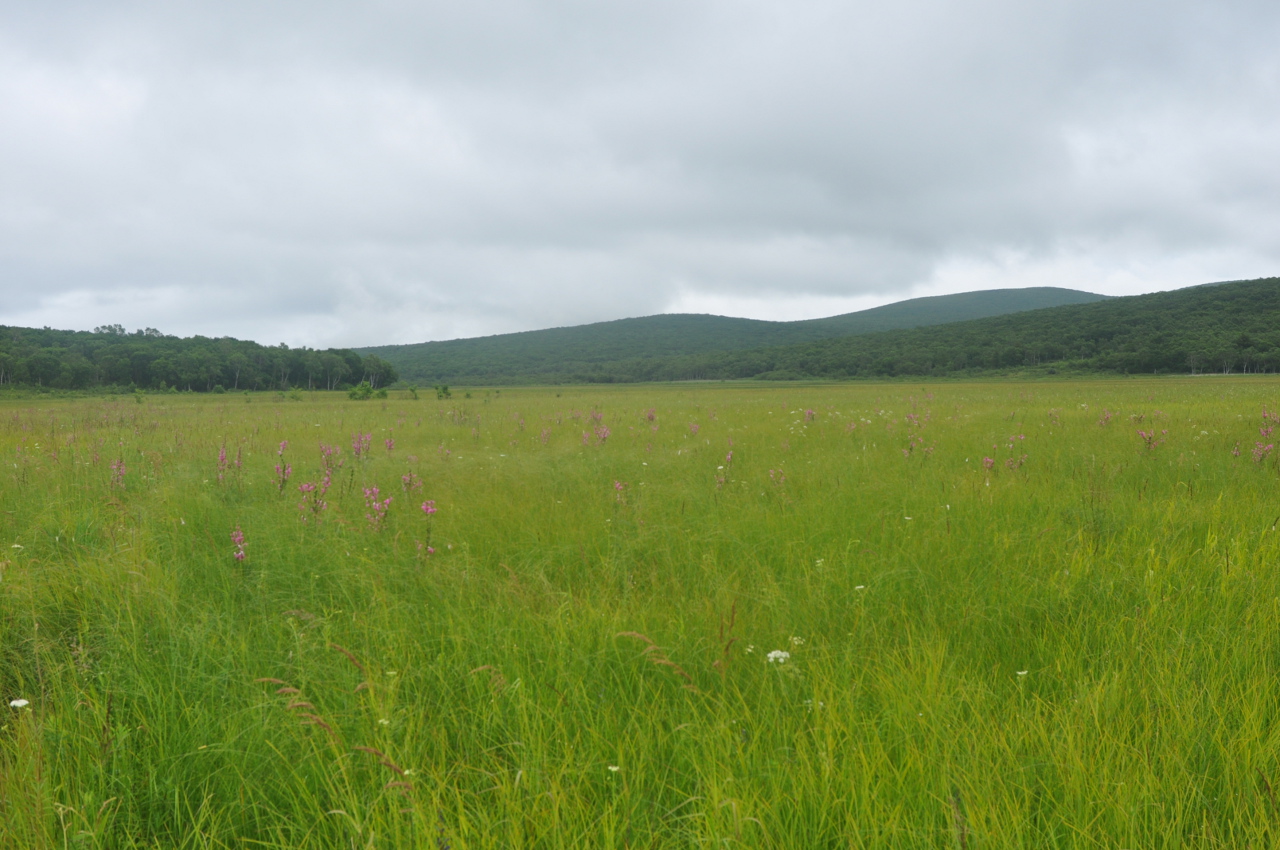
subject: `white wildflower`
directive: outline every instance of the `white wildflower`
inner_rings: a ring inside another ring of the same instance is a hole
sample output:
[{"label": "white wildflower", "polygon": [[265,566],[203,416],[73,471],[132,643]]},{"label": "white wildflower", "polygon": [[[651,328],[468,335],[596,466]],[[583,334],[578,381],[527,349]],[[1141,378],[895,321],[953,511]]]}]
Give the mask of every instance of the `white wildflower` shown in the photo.
[{"label": "white wildflower", "polygon": [[1015,671],[1018,677],[1022,677],[1027,675],[1029,671],[1025,670],[1021,671]]},{"label": "white wildflower", "polygon": [[790,659],[790,653],[782,650],[773,650],[767,654],[767,661],[770,663],[784,663]]},{"label": "white wildflower", "polygon": [[620,771],[620,766],[614,765],[609,765],[608,770],[615,773]]},{"label": "white wildflower", "polygon": [[9,706],[13,708],[23,708],[29,705],[29,701],[25,699],[19,698],[10,701]]},{"label": "white wildflower", "polygon": [[792,636],[789,640],[793,646],[801,646],[805,644],[805,639],[801,637],[796,636]]}]

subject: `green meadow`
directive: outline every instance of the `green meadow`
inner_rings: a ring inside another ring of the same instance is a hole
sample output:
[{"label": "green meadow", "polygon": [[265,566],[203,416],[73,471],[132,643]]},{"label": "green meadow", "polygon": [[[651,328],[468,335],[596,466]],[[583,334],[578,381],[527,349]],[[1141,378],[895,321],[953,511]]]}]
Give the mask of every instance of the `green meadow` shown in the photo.
[{"label": "green meadow", "polygon": [[469,397],[352,401],[339,394],[191,395],[0,403],[0,846],[20,848],[922,848],[1262,848],[1280,844],[1280,555],[1277,434],[1280,382],[1254,377],[1040,383],[689,385],[472,391]]}]

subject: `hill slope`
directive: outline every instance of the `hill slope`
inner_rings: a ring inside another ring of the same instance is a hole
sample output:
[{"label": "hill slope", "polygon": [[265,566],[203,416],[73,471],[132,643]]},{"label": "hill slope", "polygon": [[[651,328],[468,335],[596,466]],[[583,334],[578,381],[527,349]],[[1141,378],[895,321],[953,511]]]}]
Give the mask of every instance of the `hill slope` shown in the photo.
[{"label": "hill slope", "polygon": [[828,378],[962,375],[1001,370],[1050,367],[1080,372],[1133,373],[1280,372],[1280,277],[1205,285],[1185,289],[913,329],[831,339],[799,345],[616,364],[597,381],[762,378]]},{"label": "hill slope", "polygon": [[791,345],[834,338],[1033,310],[1060,305],[1102,301],[1106,296],[1066,289],[1043,287],[985,291],[914,299],[835,317],[791,322],[777,322],[694,314],[659,315],[576,326],[460,340],[359,348],[362,355],[374,354],[390,363],[406,381],[424,383],[513,383],[596,380],[618,372],[620,364]]}]

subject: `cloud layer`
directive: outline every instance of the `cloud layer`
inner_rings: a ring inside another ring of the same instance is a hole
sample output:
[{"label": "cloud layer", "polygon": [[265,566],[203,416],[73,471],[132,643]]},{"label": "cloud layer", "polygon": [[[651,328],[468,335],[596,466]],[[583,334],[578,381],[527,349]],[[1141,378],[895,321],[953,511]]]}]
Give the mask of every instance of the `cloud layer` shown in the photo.
[{"label": "cloud layer", "polygon": [[86,328],[103,323],[322,346],[424,341],[680,310],[785,318],[830,314],[915,295],[1001,286],[1056,285],[1120,294],[1277,273],[1280,262],[1279,6],[1265,3],[1137,2],[1030,4],[1007,1],[874,3],[730,0],[506,2],[226,3],[0,3],[0,323]]}]

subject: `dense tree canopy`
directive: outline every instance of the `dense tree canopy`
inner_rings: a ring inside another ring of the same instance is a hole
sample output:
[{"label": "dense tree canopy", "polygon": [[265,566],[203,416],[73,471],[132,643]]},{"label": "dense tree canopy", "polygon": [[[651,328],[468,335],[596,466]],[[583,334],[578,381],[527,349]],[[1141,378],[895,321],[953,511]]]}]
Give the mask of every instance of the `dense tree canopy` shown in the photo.
[{"label": "dense tree canopy", "polygon": [[179,338],[148,329],[127,333],[121,325],[105,325],[88,332],[20,328],[0,326],[0,385],[21,385],[71,389],[90,389],[110,386],[200,391],[252,389],[339,389],[367,380],[375,389],[399,379],[394,368],[382,358],[360,355],[348,349],[293,349],[283,344],[273,347],[227,337],[214,339],[202,337]]},{"label": "dense tree canopy", "polygon": [[[959,376],[1015,370],[1059,370],[1083,373],[1144,374],[1280,372],[1280,277],[1194,287],[1170,292],[1073,304],[968,321],[814,340],[799,344],[679,353],[678,338],[706,331],[726,338],[756,322],[693,316],[661,317],[558,330],[533,347],[536,333],[451,342],[443,356],[414,364],[409,377],[430,383],[475,385],[693,380]],[[346,388],[366,381],[375,390],[398,380],[394,346],[363,355],[350,350],[291,349],[226,338],[177,338],[149,329],[129,334],[116,324],[80,332],[0,327],[0,383],[75,389],[114,386],[202,391],[228,389]],[[642,342],[653,354],[624,356]],[[657,341],[639,339],[647,328],[655,331]]]},{"label": "dense tree canopy", "polygon": [[[1066,370],[1085,373],[1142,374],[1280,371],[1280,278],[1197,286],[1175,291],[1046,308],[980,319],[881,332],[839,336],[797,344],[639,357],[590,356],[598,350],[575,338],[582,351],[567,355],[570,332],[580,330],[600,337],[605,325],[559,331],[567,356],[555,358],[531,347],[535,334],[458,341],[428,358],[396,365],[416,378],[472,384],[614,382],[760,378],[765,379],[942,376],[1018,370]],[[721,331],[714,317],[651,317],[656,325],[665,319],[679,319],[679,332],[688,336]],[[398,355],[389,349],[378,350],[389,358]]]},{"label": "dense tree canopy", "polygon": [[875,377],[963,375],[989,371],[1047,367],[1082,372],[1122,374],[1174,374],[1275,372],[1280,370],[1280,277],[1251,281],[1199,286],[1181,290],[1045,309],[979,320],[703,358],[685,358],[663,364],[662,370],[683,377]]},{"label": "dense tree canopy", "polygon": [[668,314],[468,339],[360,348],[361,353],[376,354],[391,362],[405,379],[432,385],[440,383],[483,384],[538,381],[579,381],[602,375],[618,380],[636,380],[658,361],[724,352],[803,344],[826,339],[967,320],[1056,306],[1105,300],[1101,295],[1047,286],[1013,290],[994,290],[917,298],[853,313],[819,319],[785,322],[690,314]]},{"label": "dense tree canopy", "polygon": [[[693,353],[679,356],[546,358],[507,349],[529,343],[530,334],[490,338],[505,345],[463,349],[435,358],[429,379],[471,384],[610,383],[617,381],[831,378],[890,378],[910,376],[976,375],[996,371],[1053,369],[1078,373],[1145,374],[1250,373],[1280,371],[1280,278],[1264,278],[1084,303],[882,333],[847,334],[811,342]],[[713,320],[715,316],[686,316],[682,328],[686,334],[698,334],[695,319]],[[424,364],[398,364],[405,371]]]}]

